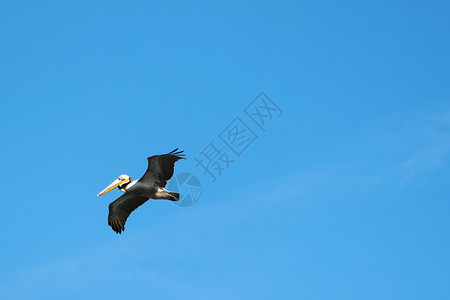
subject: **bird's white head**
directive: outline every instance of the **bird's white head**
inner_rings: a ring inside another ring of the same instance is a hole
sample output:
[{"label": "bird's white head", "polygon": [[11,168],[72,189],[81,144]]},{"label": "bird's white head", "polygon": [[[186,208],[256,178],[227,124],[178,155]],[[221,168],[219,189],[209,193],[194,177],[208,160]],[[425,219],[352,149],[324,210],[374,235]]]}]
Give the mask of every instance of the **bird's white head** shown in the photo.
[{"label": "bird's white head", "polygon": [[96,195],[99,196],[105,194],[117,187],[121,185],[132,181],[132,178],[129,176],[125,174],[121,175],[108,186],[103,190],[99,193]]}]

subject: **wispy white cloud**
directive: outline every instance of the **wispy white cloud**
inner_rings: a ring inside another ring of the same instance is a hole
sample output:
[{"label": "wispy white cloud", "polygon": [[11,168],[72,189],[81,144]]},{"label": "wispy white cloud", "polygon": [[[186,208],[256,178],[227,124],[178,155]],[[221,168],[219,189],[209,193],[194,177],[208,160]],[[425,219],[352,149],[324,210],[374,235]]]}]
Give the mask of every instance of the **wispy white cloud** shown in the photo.
[{"label": "wispy white cloud", "polygon": [[414,146],[409,150],[409,157],[407,157],[399,165],[399,169],[401,173],[399,183],[403,185],[419,175],[442,167],[446,164],[450,151],[450,112],[444,112],[439,114],[426,114],[416,119],[413,126],[408,126],[408,130],[414,131],[407,133],[408,143]]},{"label": "wispy white cloud", "polygon": [[[344,193],[349,194],[358,189],[362,190],[387,183],[404,185],[422,175],[445,166],[450,152],[450,113],[446,113],[420,116],[403,120],[407,126],[393,130],[389,139],[379,138],[371,147],[385,148],[381,143],[389,143],[390,138],[408,146],[398,155],[396,146],[383,153],[385,157],[396,157],[396,161],[391,160],[380,168],[378,160],[364,165],[359,158],[342,161],[314,170],[302,170],[276,182],[268,189],[254,193],[262,183],[255,183],[255,188],[247,188],[240,193],[239,201],[229,201],[196,207],[189,210],[173,223],[173,218],[152,225],[143,232],[127,231],[125,238],[101,240],[96,248],[64,256],[17,271],[6,278],[0,284],[0,297],[6,299],[31,299],[35,293],[42,294],[48,291],[59,291],[60,294],[73,292],[75,296],[80,294],[80,290],[96,287],[114,289],[114,284],[131,285],[140,284],[163,291],[170,297],[187,298],[186,290],[192,298],[198,299],[207,298],[213,293],[208,293],[208,287],[202,290],[194,289],[189,278],[183,279],[187,274],[164,269],[161,265],[184,262],[184,256],[189,253],[190,258],[214,261],[216,251],[224,251],[232,254],[235,250],[219,240],[206,241],[201,233],[217,231],[217,237],[233,222],[245,221],[261,209],[269,209],[276,202],[293,203],[302,199],[312,199],[318,195]],[[227,288],[215,285],[213,288],[219,290]]]}]

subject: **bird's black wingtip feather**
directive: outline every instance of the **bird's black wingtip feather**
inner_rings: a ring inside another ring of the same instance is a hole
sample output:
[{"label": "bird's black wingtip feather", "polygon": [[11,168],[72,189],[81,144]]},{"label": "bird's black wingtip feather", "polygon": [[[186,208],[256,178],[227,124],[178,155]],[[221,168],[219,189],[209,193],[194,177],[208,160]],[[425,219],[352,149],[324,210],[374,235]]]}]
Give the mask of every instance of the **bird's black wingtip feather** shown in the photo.
[{"label": "bird's black wingtip feather", "polygon": [[112,230],[116,232],[116,234],[120,234],[125,230],[124,226],[121,225],[117,220],[113,219],[108,219],[108,224],[112,229]]},{"label": "bird's black wingtip feather", "polygon": [[177,149],[172,150],[169,154],[175,155],[179,157],[181,159],[185,159],[185,154],[183,154],[184,152],[184,150],[176,151],[180,148],[175,148]]}]

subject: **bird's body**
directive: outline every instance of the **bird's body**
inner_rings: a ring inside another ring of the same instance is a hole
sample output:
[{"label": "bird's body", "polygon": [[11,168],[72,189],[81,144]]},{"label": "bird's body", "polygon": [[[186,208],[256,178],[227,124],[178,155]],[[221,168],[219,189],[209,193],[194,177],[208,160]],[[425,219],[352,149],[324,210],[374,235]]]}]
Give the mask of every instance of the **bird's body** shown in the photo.
[{"label": "bird's body", "polygon": [[138,180],[133,181],[128,175],[122,175],[101,192],[97,196],[104,194],[118,187],[124,194],[109,205],[108,223],[116,233],[120,233],[125,229],[124,225],[129,215],[138,207],[150,199],[165,199],[175,201],[179,200],[180,194],[168,191],[164,189],[168,181],[173,175],[175,162],[184,158],[183,150],[177,152],[178,148],[171,152],[163,155],[156,155],[147,158],[148,162],[148,168],[144,175]]},{"label": "bird's body", "polygon": [[140,182],[139,180],[135,180],[130,182],[117,186],[122,192],[127,193],[131,193],[136,195],[145,196],[149,198],[152,198],[155,194],[158,188],[153,184],[151,184],[144,182]]}]

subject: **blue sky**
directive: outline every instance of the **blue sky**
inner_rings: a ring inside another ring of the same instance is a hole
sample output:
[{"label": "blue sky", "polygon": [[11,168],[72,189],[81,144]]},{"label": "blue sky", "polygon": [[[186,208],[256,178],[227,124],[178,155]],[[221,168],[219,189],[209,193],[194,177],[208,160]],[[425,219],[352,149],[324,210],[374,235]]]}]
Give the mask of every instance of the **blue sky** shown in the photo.
[{"label": "blue sky", "polygon": [[[48,1],[44,3],[5,1],[0,2],[0,92],[2,212],[0,294],[1,299],[136,299],[445,299],[450,297],[449,222],[450,167],[449,3],[445,1],[325,1],[296,1],[280,3],[266,1],[198,2],[105,2],[85,3]],[[107,224],[108,204],[121,194],[118,190],[97,198],[96,194],[123,172],[137,179],[146,171],[146,156],[169,152],[177,146],[186,151],[188,159],[177,163],[176,173],[193,173],[203,182],[202,198],[193,206],[180,208],[167,201],[150,201],[132,214],[122,235],[116,235]],[[195,158],[213,140],[235,161],[214,183],[195,165]],[[220,133],[238,116],[259,136],[239,157],[220,143]],[[269,122],[264,132],[247,118],[244,109],[263,90],[284,112]]]}]

